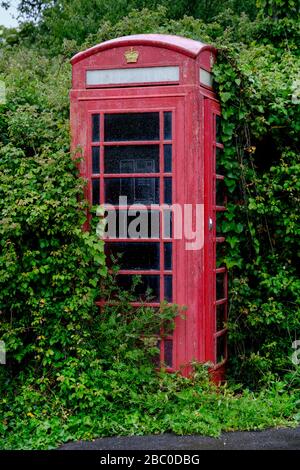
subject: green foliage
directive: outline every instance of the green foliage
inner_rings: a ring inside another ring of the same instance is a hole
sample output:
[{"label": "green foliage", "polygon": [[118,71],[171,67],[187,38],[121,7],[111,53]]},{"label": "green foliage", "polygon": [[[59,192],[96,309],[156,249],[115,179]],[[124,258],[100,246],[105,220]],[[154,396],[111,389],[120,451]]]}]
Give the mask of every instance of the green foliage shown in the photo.
[{"label": "green foliage", "polygon": [[[128,435],[159,434],[167,432],[183,435],[196,433],[217,437],[223,431],[262,429],[266,427],[296,424],[299,415],[295,414],[296,406],[290,396],[278,387],[255,396],[250,391],[237,395],[226,388],[218,389],[208,382],[208,378],[196,377],[192,383],[182,377],[168,374],[154,375],[151,368],[137,369],[130,363],[131,373],[129,378],[128,370],[114,368],[109,371],[103,371],[97,363],[93,362],[87,372],[78,372],[74,363],[69,363],[67,372],[76,371],[77,375],[64,375],[57,378],[62,381],[61,390],[53,393],[47,388],[48,399],[45,401],[45,393],[36,392],[36,383],[19,384],[18,395],[13,398],[14,407],[8,405],[8,397],[5,401],[0,427],[1,449],[47,449],[56,448],[58,444],[72,440],[90,440],[98,437]],[[82,403],[82,408],[75,410],[71,407],[73,403]],[[62,398],[68,394],[70,405],[66,406]],[[121,375],[123,382],[118,381]],[[289,418],[294,414],[294,420]]]},{"label": "green foliage", "polygon": [[300,7],[299,0],[257,0],[257,5],[260,10],[261,14],[265,14],[274,18],[275,16],[275,19],[285,17],[287,16],[292,17],[298,16],[300,11]]},{"label": "green foliage", "polygon": [[[182,434],[194,432],[216,435],[223,430],[260,428],[283,423],[295,413],[298,420],[297,403],[300,388],[299,369],[291,363],[292,341],[300,337],[299,280],[297,276],[297,237],[299,233],[299,56],[298,52],[299,24],[287,15],[271,12],[275,19],[257,17],[253,2],[220,2],[209,20],[195,9],[201,2],[173,2],[166,2],[154,11],[132,9],[145,6],[140,2],[119,2],[119,14],[115,2],[64,2],[62,11],[59,2],[30,2],[41,6],[38,24],[24,23],[20,30],[3,30],[1,45],[0,78],[7,84],[7,102],[0,106],[0,212],[0,339],[5,340],[8,350],[8,365],[0,368],[1,408],[0,434],[3,448],[48,448],[71,439],[88,439],[104,435],[157,433],[170,431]],[[218,389],[208,382],[206,369],[196,364],[192,379],[155,371],[154,363],[157,352],[155,333],[172,327],[178,309],[164,306],[157,312],[144,307],[134,310],[129,303],[133,295],[116,291],[115,283],[106,273],[102,242],[93,234],[81,231],[87,208],[83,200],[84,182],[78,178],[77,165],[80,155],[69,155],[68,93],[71,71],[67,60],[75,51],[117,36],[148,32],[177,34],[214,43],[219,49],[218,62],[214,69],[215,86],[222,105],[222,139],[226,149],[218,164],[224,169],[229,198],[228,209],[220,225],[226,236],[226,248],[220,261],[228,266],[230,281],[230,363],[229,380],[260,390],[255,394],[235,385]],[[119,299],[119,303],[109,302],[100,314],[94,300],[100,298]]]},{"label": "green foliage", "polygon": [[[222,17],[227,10],[234,10],[238,15],[244,13],[255,19],[257,11],[254,0],[120,0],[110,1],[102,0],[19,0],[18,9],[21,17],[25,20],[17,37],[14,35],[10,37],[9,41],[19,41],[19,43],[44,49],[44,53],[55,55],[63,51],[63,46],[66,41],[76,42],[78,48],[84,42],[90,34],[94,34],[98,31],[102,24],[107,22],[115,24],[131,13],[145,9],[152,12],[161,8],[166,12],[166,27],[169,20],[181,20],[185,15],[199,19],[205,23],[213,21],[218,15]],[[155,32],[156,24],[155,23],[151,32]],[[3,3],[10,4],[9,0]]]},{"label": "green foliage", "polygon": [[[230,287],[231,299],[229,328],[231,340],[231,365],[238,378],[255,386],[261,381],[267,383],[276,374],[283,375],[293,368],[290,358],[292,340],[300,335],[299,281],[297,268],[299,225],[299,108],[293,100],[293,87],[298,77],[299,63],[296,48],[296,33],[290,29],[291,38],[275,45],[265,39],[263,47],[258,43],[240,45],[238,51],[220,48],[223,58],[215,68],[215,76],[223,108],[223,140],[225,148],[222,164],[225,171],[230,203],[221,227],[226,235],[227,249],[223,260],[230,269]],[[265,30],[263,21],[260,25]]]},{"label": "green foliage", "polygon": [[[231,390],[225,386],[220,388],[211,383],[206,366],[195,365],[195,371],[191,380],[178,375],[155,371],[153,364],[157,354],[157,333],[162,327],[166,333],[171,327],[177,311],[176,307],[163,306],[154,316],[152,309],[143,306],[137,309],[131,307],[132,294],[122,292],[115,302],[105,305],[101,312],[84,325],[86,342],[82,343],[77,355],[68,353],[58,365],[51,350],[47,350],[41,367],[44,373],[33,374],[30,369],[24,368],[17,378],[10,377],[7,373],[0,376],[0,385],[8,391],[0,401],[2,416],[0,424],[0,448],[5,449],[49,449],[69,440],[92,439],[101,436],[172,432],[178,434],[199,433],[217,437],[221,431],[240,429],[260,429],[273,425],[292,425],[297,423],[297,400],[287,392],[283,383],[275,383],[270,390],[255,395],[247,390],[242,392],[238,386]],[[116,291],[113,280],[108,278],[104,291],[109,296]]]}]

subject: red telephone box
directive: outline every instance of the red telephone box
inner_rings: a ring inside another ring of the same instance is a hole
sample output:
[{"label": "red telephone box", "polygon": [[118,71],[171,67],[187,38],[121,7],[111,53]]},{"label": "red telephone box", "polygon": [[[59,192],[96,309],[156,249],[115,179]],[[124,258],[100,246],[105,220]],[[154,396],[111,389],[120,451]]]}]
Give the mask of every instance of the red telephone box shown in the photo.
[{"label": "red telephone box", "polygon": [[[117,230],[106,241],[107,250],[113,254],[123,252],[118,280],[125,289],[131,285],[133,276],[137,274],[141,276],[138,293],[141,299],[149,287],[152,296],[148,303],[157,308],[163,300],[187,307],[185,319],[177,318],[175,332],[160,343],[161,360],[169,370],[182,370],[185,375],[189,373],[191,361],[212,362],[216,381],[222,378],[227,357],[226,334],[227,306],[227,275],[225,267],[217,264],[217,256],[224,240],[218,225],[226,204],[226,198],[223,185],[225,177],[218,171],[218,156],[223,148],[220,138],[220,106],[213,91],[211,69],[217,53],[213,47],[194,40],[168,35],[148,34],[123,37],[105,42],[79,53],[72,58],[73,74],[71,105],[72,148],[82,147],[85,159],[81,166],[81,175],[87,179],[87,197],[92,205],[103,204],[115,209]],[[133,219],[128,210],[133,204],[151,227],[151,234],[140,233],[130,238],[128,226]]]}]

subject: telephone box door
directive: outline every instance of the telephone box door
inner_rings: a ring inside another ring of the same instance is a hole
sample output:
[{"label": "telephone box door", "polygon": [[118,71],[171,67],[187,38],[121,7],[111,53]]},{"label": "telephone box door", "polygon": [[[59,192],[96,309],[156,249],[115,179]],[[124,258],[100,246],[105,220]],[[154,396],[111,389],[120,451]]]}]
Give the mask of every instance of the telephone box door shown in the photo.
[{"label": "telephone box door", "polygon": [[[184,118],[185,105],[183,96],[153,97],[142,96],[122,97],[122,90],[115,90],[113,97],[107,92],[105,98],[100,100],[87,100],[81,108],[82,116],[78,121],[79,125],[78,131],[82,133],[81,142],[85,141],[84,152],[86,156],[82,172],[88,181],[87,196],[92,205],[106,204],[108,216],[110,210],[115,212],[115,228],[107,226],[106,243],[106,252],[109,257],[117,258],[120,269],[117,279],[120,286],[127,289],[132,285],[134,276],[140,276],[140,282],[136,288],[136,292],[140,300],[154,307],[158,307],[163,300],[181,305],[187,305],[186,293],[184,288],[186,271],[184,242],[181,238],[174,239],[174,214],[170,206],[174,204],[183,205],[185,203],[183,190],[185,166],[184,153],[185,149]],[[185,320],[178,318],[173,336],[167,337],[162,340],[160,348],[160,360],[167,368],[176,369],[187,361],[187,331],[189,324]],[[80,129],[80,122],[88,123],[88,130]],[[137,225],[137,216],[141,224]]]}]

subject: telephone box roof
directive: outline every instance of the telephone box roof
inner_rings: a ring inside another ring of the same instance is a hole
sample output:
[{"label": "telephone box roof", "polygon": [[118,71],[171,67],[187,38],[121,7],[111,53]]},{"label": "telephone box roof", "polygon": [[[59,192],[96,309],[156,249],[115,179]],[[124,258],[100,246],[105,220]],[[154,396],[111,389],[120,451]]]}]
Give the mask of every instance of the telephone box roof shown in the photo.
[{"label": "telephone box roof", "polygon": [[195,40],[173,35],[155,34],[140,34],[136,35],[132,35],[121,37],[103,42],[88,49],[78,53],[71,59],[72,65],[88,57],[106,50],[108,49],[125,46],[132,46],[136,45],[153,46],[164,48],[176,51],[185,55],[195,58],[204,50],[207,49],[215,51],[214,47]]}]

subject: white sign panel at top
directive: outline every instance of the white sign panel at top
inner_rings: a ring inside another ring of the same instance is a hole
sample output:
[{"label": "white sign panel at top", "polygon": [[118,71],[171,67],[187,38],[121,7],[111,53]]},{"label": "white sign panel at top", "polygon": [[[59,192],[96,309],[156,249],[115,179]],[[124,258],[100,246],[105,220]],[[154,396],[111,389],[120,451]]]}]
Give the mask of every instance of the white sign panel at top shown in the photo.
[{"label": "white sign panel at top", "polygon": [[86,71],[86,82],[87,86],[108,85],[122,84],[143,83],[179,82],[179,66],[161,66],[159,67],[146,67],[122,69],[90,70]]}]

